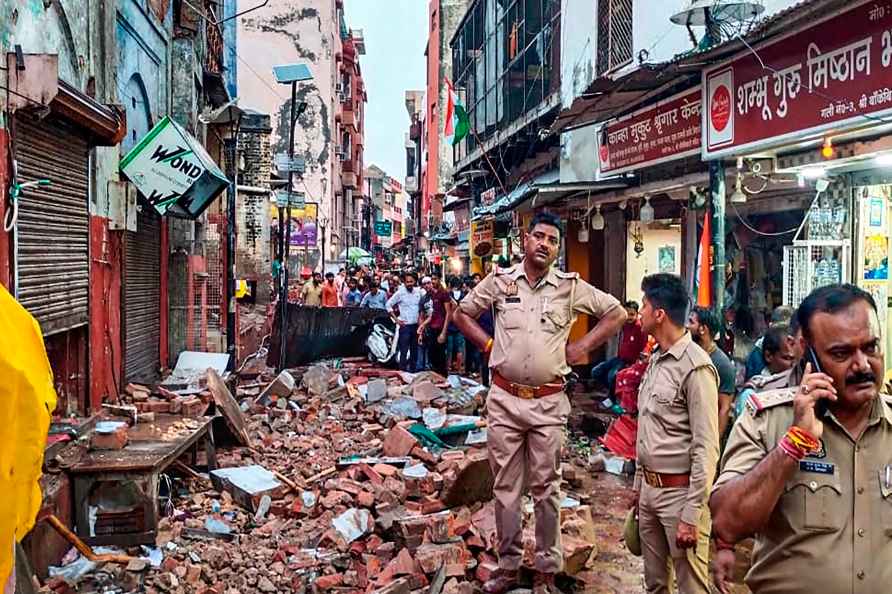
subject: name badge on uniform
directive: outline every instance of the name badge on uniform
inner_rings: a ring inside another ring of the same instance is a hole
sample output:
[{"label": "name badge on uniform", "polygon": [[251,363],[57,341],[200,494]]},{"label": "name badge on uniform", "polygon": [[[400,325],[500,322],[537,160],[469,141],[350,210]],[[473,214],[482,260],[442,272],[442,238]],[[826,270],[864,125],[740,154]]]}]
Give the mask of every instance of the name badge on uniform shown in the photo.
[{"label": "name badge on uniform", "polygon": [[831,463],[822,462],[811,460],[801,460],[799,463],[800,471],[805,472],[833,475],[835,472],[835,465]]},{"label": "name badge on uniform", "polygon": [[512,281],[505,289],[506,295],[510,296],[514,296],[518,295],[518,286],[516,281]]},{"label": "name badge on uniform", "polygon": [[521,303],[521,298],[517,297],[507,297],[505,300],[506,303]]}]

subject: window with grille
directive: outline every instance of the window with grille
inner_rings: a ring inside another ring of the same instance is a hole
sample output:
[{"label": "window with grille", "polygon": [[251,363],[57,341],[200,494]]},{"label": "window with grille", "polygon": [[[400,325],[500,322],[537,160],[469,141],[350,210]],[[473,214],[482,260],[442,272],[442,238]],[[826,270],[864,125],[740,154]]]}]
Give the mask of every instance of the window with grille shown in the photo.
[{"label": "window with grille", "polygon": [[633,50],[633,0],[599,0],[598,9],[598,47],[597,64],[598,74],[602,75],[615,70],[631,62]]}]

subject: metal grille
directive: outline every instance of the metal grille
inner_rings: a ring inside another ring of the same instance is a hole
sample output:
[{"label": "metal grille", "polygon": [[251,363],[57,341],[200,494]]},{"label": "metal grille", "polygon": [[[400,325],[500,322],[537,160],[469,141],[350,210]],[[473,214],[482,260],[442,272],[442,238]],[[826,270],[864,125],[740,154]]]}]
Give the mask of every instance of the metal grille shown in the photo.
[{"label": "metal grille", "polygon": [[823,286],[845,282],[850,282],[851,245],[848,241],[829,241],[797,241],[791,246],[784,246],[784,305],[795,308],[814,290]]},{"label": "metal grille", "polygon": [[18,299],[40,324],[43,334],[48,335],[86,324],[88,320],[89,262],[89,189],[88,176],[89,150],[85,139],[73,133],[61,123],[44,121],[36,122],[19,115],[16,119],[15,141],[19,183],[48,178],[50,185],[27,188],[19,200],[18,239]]},{"label": "metal grille", "polygon": [[225,297],[225,258],[226,226],[224,214],[209,214],[206,235],[205,247],[207,278],[206,286],[207,312],[207,332],[208,350],[216,352],[225,352],[226,306]]},{"label": "metal grille", "polygon": [[633,0],[601,0],[598,4],[598,74],[603,75],[627,64],[632,60],[633,46]]},{"label": "metal grille", "polygon": [[160,268],[161,244],[161,219],[152,209],[143,206],[137,216],[137,232],[126,232],[124,294],[125,378],[128,383],[132,381],[146,383],[157,380],[160,368],[160,294],[161,272]]}]

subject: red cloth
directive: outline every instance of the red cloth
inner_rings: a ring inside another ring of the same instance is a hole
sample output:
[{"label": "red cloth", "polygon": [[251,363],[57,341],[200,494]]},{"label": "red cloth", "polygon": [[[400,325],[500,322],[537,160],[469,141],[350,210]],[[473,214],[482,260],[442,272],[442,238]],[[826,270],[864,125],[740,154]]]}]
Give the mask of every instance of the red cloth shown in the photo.
[{"label": "red cloth", "polygon": [[622,370],[617,374],[614,392],[619,401],[620,406],[628,413],[633,414],[637,414],[638,389],[649,361],[645,360],[636,363]]},{"label": "red cloth", "polygon": [[626,363],[629,364],[636,362],[643,351],[646,344],[646,337],[642,329],[640,321],[636,320],[627,323],[623,326],[618,353],[619,358]]},{"label": "red cloth", "polygon": [[329,283],[327,280],[322,287],[322,307],[338,307],[339,304],[337,288],[334,283]]},{"label": "red cloth", "polygon": [[445,289],[437,290],[432,288],[430,292],[432,307],[431,319],[429,327],[435,330],[442,330],[445,323],[446,313],[446,304],[450,298],[449,292]]}]

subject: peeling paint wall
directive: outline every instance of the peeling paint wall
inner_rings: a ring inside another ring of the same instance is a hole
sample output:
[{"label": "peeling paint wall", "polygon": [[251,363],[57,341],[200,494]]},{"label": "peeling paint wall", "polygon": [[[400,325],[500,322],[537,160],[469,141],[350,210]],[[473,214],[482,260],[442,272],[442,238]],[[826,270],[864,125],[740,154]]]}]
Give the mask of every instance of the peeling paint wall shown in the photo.
[{"label": "peeling paint wall", "polygon": [[[273,66],[291,63],[308,64],[314,80],[298,83],[297,100],[307,102],[307,108],[298,120],[295,137],[295,154],[306,158],[307,169],[302,182],[296,182],[296,188],[305,192],[307,201],[319,203],[319,217],[331,217],[335,193],[340,191],[340,165],[332,149],[335,138],[337,55],[340,50],[339,26],[334,0],[306,0],[297,4],[290,0],[271,0],[267,6],[240,18],[237,43],[240,59],[238,81],[241,106],[270,114],[272,131],[271,142],[273,155],[287,152],[289,133],[290,85],[277,84],[272,73]],[[334,244],[330,239],[332,229],[330,224],[326,230],[330,251],[326,259],[331,261]]]}]

